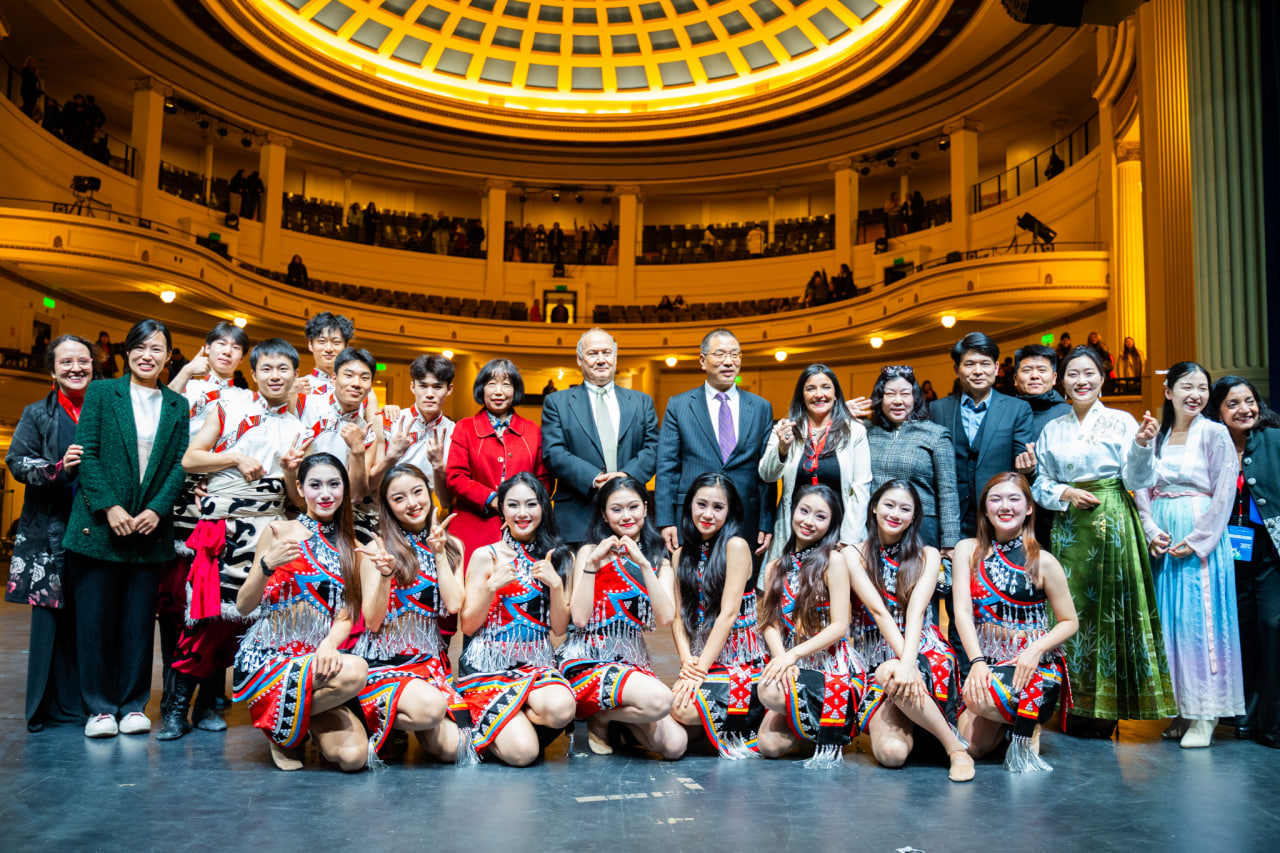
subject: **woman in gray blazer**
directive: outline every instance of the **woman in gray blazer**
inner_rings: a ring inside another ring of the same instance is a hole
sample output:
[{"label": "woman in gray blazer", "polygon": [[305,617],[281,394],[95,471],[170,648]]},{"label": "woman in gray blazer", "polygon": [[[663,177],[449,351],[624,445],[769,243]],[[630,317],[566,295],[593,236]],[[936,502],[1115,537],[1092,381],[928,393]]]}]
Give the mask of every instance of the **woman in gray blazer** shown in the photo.
[{"label": "woman in gray blazer", "polygon": [[872,475],[871,459],[864,427],[850,416],[840,384],[833,371],[824,364],[813,364],[804,369],[797,381],[787,417],[777,422],[768,437],[758,468],[759,477],[767,483],[782,478],[782,487],[772,541],[764,561],[765,565],[780,555],[790,534],[791,510],[795,494],[802,486],[821,483],[832,489],[844,502],[844,518],[839,535],[840,545],[852,545],[865,539],[865,522]]}]

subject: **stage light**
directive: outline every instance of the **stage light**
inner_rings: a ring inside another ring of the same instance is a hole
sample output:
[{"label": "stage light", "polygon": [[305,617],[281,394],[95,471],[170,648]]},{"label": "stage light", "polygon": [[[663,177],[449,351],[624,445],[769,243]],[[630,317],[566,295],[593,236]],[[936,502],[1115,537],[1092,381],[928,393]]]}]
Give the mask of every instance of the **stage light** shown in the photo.
[{"label": "stage light", "polygon": [[74,193],[92,193],[101,190],[101,179],[96,176],[74,176],[71,184],[71,188]]},{"label": "stage light", "polygon": [[441,354],[446,359],[452,360],[454,356],[454,352],[450,350],[443,350]]},{"label": "stage light", "polygon": [[917,160],[921,157],[919,149],[913,149],[909,155],[912,160]]},{"label": "stage light", "polygon": [[237,327],[243,329],[247,324],[246,318],[240,316],[234,317],[233,324]]},{"label": "stage light", "polygon": [[871,170],[869,166],[863,165],[858,170],[860,175],[865,176],[869,175]]},{"label": "stage light", "polygon": [[248,134],[242,135],[241,143],[242,147],[247,148],[251,148],[253,143],[251,138]]},{"label": "stage light", "polygon": [[945,136],[940,138],[937,144],[938,150],[944,152],[948,150],[950,146],[950,138]]},{"label": "stage light", "polygon": [[551,196],[553,203],[558,203],[561,198],[561,193],[557,190],[553,190]]},{"label": "stage light", "polygon": [[601,197],[601,204],[607,206],[612,204],[614,200],[613,196],[607,194]]},{"label": "stage light", "polygon": [[224,125],[220,125],[217,129],[216,133],[220,137],[225,138],[228,134],[228,128]]},{"label": "stage light", "polygon": [[580,204],[584,203],[585,199],[584,195],[581,193],[577,193],[575,196],[575,201]]},{"label": "stage light", "polygon": [[207,130],[210,126],[210,122],[208,118],[204,116],[200,116],[197,121],[198,127],[203,130]]},{"label": "stage light", "polygon": [[669,367],[674,367],[677,365],[678,361],[677,357],[673,355],[674,356],[668,356],[665,360],[666,365]]},{"label": "stage light", "polygon": [[952,315],[943,315],[941,318],[941,322],[944,327],[949,329],[955,326],[956,322],[956,317]]},{"label": "stage light", "polygon": [[166,98],[163,104],[163,111],[167,114],[175,114],[178,110],[176,101],[172,98]]},{"label": "stage light", "polygon": [[1052,244],[1058,233],[1028,212],[1018,217],[1016,223],[1020,229],[1030,232],[1033,236],[1033,243],[1038,241],[1048,245]]},{"label": "stage light", "polygon": [[781,362],[786,360],[789,354],[784,350],[779,349],[775,352],[774,356],[777,361]]},{"label": "stage light", "polygon": [[519,197],[519,203],[523,204],[528,202],[529,198],[527,194],[522,193]]},{"label": "stage light", "polygon": [[874,336],[870,338],[869,342],[872,348],[880,348],[883,344],[883,338],[878,336]]},{"label": "stage light", "polygon": [[167,289],[160,292],[159,295],[162,301],[167,304],[175,301],[177,293],[171,289]]},{"label": "stage light", "polygon": [[557,380],[564,380],[565,371],[563,369],[559,369],[557,373]]},{"label": "stage light", "polygon": [[886,163],[888,167],[892,169],[892,168],[896,167],[897,163],[896,157],[891,156],[887,159]]}]

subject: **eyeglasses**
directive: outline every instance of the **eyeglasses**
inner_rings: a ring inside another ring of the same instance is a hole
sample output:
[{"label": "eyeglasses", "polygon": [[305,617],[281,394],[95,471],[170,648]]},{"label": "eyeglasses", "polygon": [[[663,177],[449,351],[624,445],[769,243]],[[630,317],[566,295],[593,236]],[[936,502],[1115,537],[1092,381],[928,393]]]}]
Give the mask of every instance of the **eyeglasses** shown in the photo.
[{"label": "eyeglasses", "polygon": [[726,361],[741,362],[742,354],[741,350],[734,350],[730,351],[722,350],[716,350],[709,353],[705,353],[706,357],[716,363],[722,363]]},{"label": "eyeglasses", "polygon": [[55,364],[58,368],[69,369],[74,367],[91,368],[93,363],[92,358],[80,358],[78,359],[64,359],[56,361]]}]

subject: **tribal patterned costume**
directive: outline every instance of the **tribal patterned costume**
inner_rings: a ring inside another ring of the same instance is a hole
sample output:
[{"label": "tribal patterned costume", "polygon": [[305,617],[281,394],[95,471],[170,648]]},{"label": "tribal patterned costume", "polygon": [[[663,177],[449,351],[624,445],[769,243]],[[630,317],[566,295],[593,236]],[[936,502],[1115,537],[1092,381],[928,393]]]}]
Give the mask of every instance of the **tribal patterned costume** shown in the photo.
[{"label": "tribal patterned costume", "polygon": [[[937,625],[932,603],[924,615],[916,661],[926,690],[933,698],[949,724],[954,726],[958,717],[960,696],[956,653]],[[864,731],[884,703],[884,687],[876,682],[875,673],[880,665],[897,657],[864,605],[855,607],[850,634],[854,647],[868,666],[868,688],[859,711],[859,726]],[[898,549],[897,544],[880,550],[880,579],[884,602],[900,633],[906,635],[906,603],[897,597]]]},{"label": "tribal patterned costume", "polygon": [[557,658],[560,669],[569,682],[576,698],[578,719],[585,719],[597,713],[617,707],[627,679],[637,673],[655,678],[643,634],[655,630],[655,618],[640,567],[627,557],[619,556],[599,567],[595,575],[592,611],[588,625],[580,629],[572,625],[566,641],[558,651]]},{"label": "tribal patterned costume", "polygon": [[[722,758],[744,758],[758,756],[757,733],[766,712],[757,695],[756,687],[768,654],[757,629],[757,603],[753,585],[749,585],[742,598],[738,615],[719,655],[708,668],[708,674],[696,692],[695,700],[705,733]],[[691,655],[701,655],[719,612],[719,601],[710,612],[703,579],[709,549],[703,544],[698,568],[698,622],[689,640]]]},{"label": "tribal patterned costume", "polygon": [[[475,727],[475,749],[482,751],[489,746],[505,726],[523,707],[532,691],[559,684],[569,689],[569,683],[555,667],[555,657],[550,638],[550,591],[534,578],[532,570],[535,561],[524,546],[504,531],[504,541],[516,554],[514,580],[495,592],[485,624],[468,638],[459,662],[460,670],[456,685],[470,707]],[[495,562],[497,549],[491,545]]]},{"label": "tribal patterned costume", "polygon": [[303,744],[309,728],[313,691],[314,652],[331,630],[335,615],[344,602],[344,587],[339,553],[329,540],[333,525],[321,524],[302,514],[297,520],[312,533],[302,545],[302,555],[288,565],[276,569],[267,582],[260,608],[264,614],[246,633],[235,658],[234,700],[248,702],[252,722],[277,744],[287,748]]},{"label": "tribal patterned costume", "polygon": [[1006,754],[1005,769],[1013,772],[1046,771],[1053,769],[1032,750],[1031,743],[1035,726],[1049,720],[1061,696],[1065,711],[1072,706],[1066,662],[1060,647],[1043,654],[1038,668],[1022,691],[1016,695],[1012,690],[1018,654],[1049,632],[1051,623],[1044,591],[1031,583],[1022,564],[1027,556],[1020,535],[1006,544],[993,543],[993,550],[972,575],[970,585],[974,622],[982,653],[997,662],[991,665],[990,695],[1006,722],[1013,725],[1013,737]]},{"label": "tribal patterned costume", "polygon": [[439,587],[435,556],[424,543],[429,532],[425,529],[420,533],[408,535],[417,559],[417,574],[407,584],[395,576],[391,583],[387,613],[377,634],[362,632],[354,651],[369,663],[367,686],[358,698],[369,732],[369,765],[373,770],[383,766],[377,755],[391,730],[404,689],[416,679],[424,680],[441,693],[448,703],[450,717],[459,726],[459,744],[456,764],[463,765],[478,762],[473,744],[470,708],[452,682],[448,650],[439,633],[438,620],[444,609]]},{"label": "tribal patterned costume", "polygon": [[[785,687],[786,719],[793,736],[816,744],[815,756],[803,763],[807,767],[832,767],[842,762],[842,747],[850,742],[856,733],[857,712],[866,681],[864,665],[846,636],[831,645],[796,661],[800,671]],[[814,603],[817,619],[813,635],[802,635],[797,631],[796,610],[800,568],[806,552],[783,554],[781,558],[791,564],[783,584],[783,598],[779,611],[783,644],[786,649],[793,649],[821,631],[830,624],[830,602],[824,601]]]}]

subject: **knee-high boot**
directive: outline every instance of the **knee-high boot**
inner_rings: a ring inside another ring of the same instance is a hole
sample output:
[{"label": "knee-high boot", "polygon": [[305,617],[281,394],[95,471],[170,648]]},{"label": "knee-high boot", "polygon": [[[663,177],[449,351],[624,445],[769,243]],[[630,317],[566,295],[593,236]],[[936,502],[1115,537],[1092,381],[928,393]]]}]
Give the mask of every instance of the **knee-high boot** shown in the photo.
[{"label": "knee-high boot", "polygon": [[166,676],[166,685],[165,694],[168,698],[168,704],[162,707],[162,724],[156,735],[157,740],[174,740],[180,738],[192,729],[187,717],[192,698],[199,681],[194,677],[170,668]]}]

